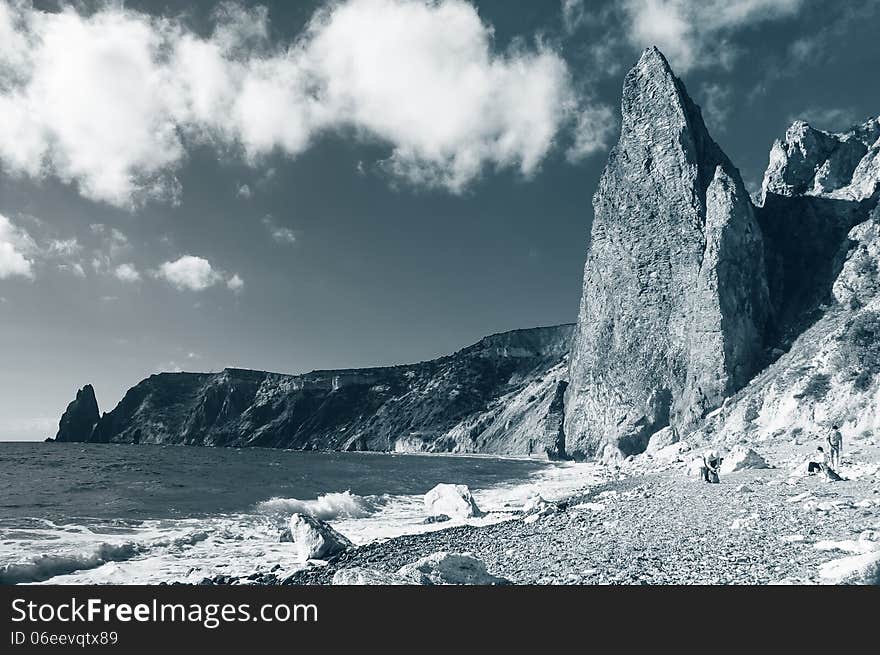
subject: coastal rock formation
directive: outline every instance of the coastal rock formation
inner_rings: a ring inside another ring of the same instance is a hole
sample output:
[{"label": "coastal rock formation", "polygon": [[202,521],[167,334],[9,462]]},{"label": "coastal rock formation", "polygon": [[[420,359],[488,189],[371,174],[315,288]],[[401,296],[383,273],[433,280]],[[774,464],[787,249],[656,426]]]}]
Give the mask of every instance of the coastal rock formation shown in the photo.
[{"label": "coastal rock formation", "polygon": [[823,433],[833,423],[841,424],[845,439],[870,437],[880,431],[880,121],[875,117],[842,133],[829,133],[798,120],[773,144],[760,192],[754,205],[736,168],[709,135],[700,113],[658,49],[650,48],[627,75],[623,87],[621,137],[611,153],[593,200],[595,211],[577,324],[499,333],[451,355],[413,365],[313,372],[297,376],[229,368],[219,373],[168,373],[152,376],[130,389],[114,410],[99,418],[91,386],[83,389],[62,418],[57,440],[360,451],[476,453],[613,460],[640,454],[654,466],[670,466],[707,445],[733,447]]},{"label": "coastal rock formation", "polygon": [[880,147],[880,119],[872,119],[844,133],[834,134],[813,128],[806,121],[795,121],[786,132],[784,140],[775,140],[770,153],[770,161],[763,180],[761,194],[764,199],[768,193],[789,197],[801,195],[814,196],[860,201],[872,196],[877,186],[878,175],[871,173],[879,167],[878,154]]},{"label": "coastal rock formation", "polygon": [[68,405],[59,422],[59,429],[54,440],[61,442],[68,441],[88,441],[96,424],[98,423],[100,416],[97,402],[92,385],[88,384],[77,392],[75,399]]},{"label": "coastal rock formation", "polygon": [[712,409],[747,382],[761,366],[764,334],[770,311],[761,232],[739,173],[709,135],[698,110],[658,49],[650,48],[626,77],[623,90],[621,138],[611,153],[593,200],[595,211],[578,322],[572,348],[564,425],[567,451],[606,458],[643,452],[651,434],[669,425],[677,432],[688,432]]},{"label": "coastal rock formation", "polygon": [[839,273],[831,285],[833,292],[824,308],[810,326],[794,338],[787,352],[754,379],[748,386],[732,397],[695,432],[691,439],[697,442],[732,443],[743,441],[758,443],[770,440],[811,441],[825,436],[833,423],[839,425],[846,444],[861,440],[871,442],[880,432],[880,284],[877,279],[880,268],[880,207],[876,207],[867,220],[853,228],[845,239],[850,245]]},{"label": "coastal rock formation", "polygon": [[483,514],[478,507],[470,491],[466,485],[445,484],[438,484],[424,495],[425,511],[431,517],[442,516],[461,518],[479,517]]},{"label": "coastal rock formation", "polygon": [[724,456],[720,469],[720,474],[725,475],[747,469],[760,469],[769,468],[767,461],[758,453],[752,449],[744,446],[737,446]]},{"label": "coastal rock formation", "polygon": [[151,376],[129,390],[114,410],[104,415],[89,432],[64,432],[62,441],[275,447],[308,450],[482,453],[563,457],[565,452],[559,389],[567,369],[566,361],[573,325],[511,331],[493,335],[452,355],[411,365],[380,368],[316,371],[299,376],[229,368],[219,373],[164,373]]},{"label": "coastal rock formation", "polygon": [[340,569],[334,573],[331,584],[335,586],[378,586],[393,585],[397,586],[415,584],[412,580],[405,578],[394,573],[379,570],[360,567],[352,567],[354,568]]},{"label": "coastal rock formation", "polygon": [[765,238],[767,274],[774,313],[774,325],[768,340],[781,342],[783,350],[819,317],[819,308],[832,302],[832,287],[853,242],[846,237],[852,228],[866,220],[880,193],[880,121],[872,119],[843,133],[834,134],[815,129],[803,121],[797,121],[787,130],[784,140],[778,140],[773,144],[756,214]]},{"label": "coastal rock formation", "polygon": [[344,551],[352,545],[351,541],[335,530],[328,524],[311,516],[297,513],[292,515],[289,521],[289,529],[291,538],[300,560],[304,561],[312,559],[324,559],[335,556]]},{"label": "coastal rock formation", "polygon": [[403,566],[397,571],[397,575],[415,584],[426,585],[499,585],[510,584],[507,580],[491,575],[483,562],[469,553],[436,552],[420,559],[414,563]]}]

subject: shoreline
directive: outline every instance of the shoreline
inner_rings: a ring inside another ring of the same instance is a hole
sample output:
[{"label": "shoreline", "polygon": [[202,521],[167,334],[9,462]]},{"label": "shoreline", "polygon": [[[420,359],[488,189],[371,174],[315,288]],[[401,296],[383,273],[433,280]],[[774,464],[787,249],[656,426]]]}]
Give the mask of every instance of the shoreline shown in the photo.
[{"label": "shoreline", "polygon": [[269,571],[239,578],[204,579],[202,584],[330,585],[336,570],[364,569],[382,576],[392,576],[397,569],[436,552],[470,553],[485,563],[489,573],[517,585],[549,584],[604,585],[635,584],[814,584],[880,582],[880,480],[877,475],[830,484],[815,476],[793,480],[787,470],[778,468],[746,470],[726,475],[718,485],[708,485],[676,468],[651,473],[637,472],[593,485],[553,505],[556,510],[529,522],[522,515],[486,526],[461,525],[369,543],[346,551],[335,560],[281,576]]}]

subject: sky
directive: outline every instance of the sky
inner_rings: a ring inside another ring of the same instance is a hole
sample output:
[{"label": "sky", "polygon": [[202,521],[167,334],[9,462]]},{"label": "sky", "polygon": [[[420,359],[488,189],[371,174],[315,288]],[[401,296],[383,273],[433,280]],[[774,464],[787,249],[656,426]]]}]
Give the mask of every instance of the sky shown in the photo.
[{"label": "sky", "polygon": [[34,2],[0,0],[0,440],[33,440],[53,436],[61,413],[81,385],[93,383],[101,410],[108,412],[137,381],[159,371],[216,371],[229,366],[284,372],[416,362],[452,352],[494,332],[575,321],[592,216],[591,198],[618,130],[620,90],[624,74],[646,46],[658,45],[703,111],[708,127],[753,190],[758,188],[772,142],[797,118],[833,132],[880,114],[879,0],[830,3],[817,0],[546,0],[340,0],[336,2]]}]

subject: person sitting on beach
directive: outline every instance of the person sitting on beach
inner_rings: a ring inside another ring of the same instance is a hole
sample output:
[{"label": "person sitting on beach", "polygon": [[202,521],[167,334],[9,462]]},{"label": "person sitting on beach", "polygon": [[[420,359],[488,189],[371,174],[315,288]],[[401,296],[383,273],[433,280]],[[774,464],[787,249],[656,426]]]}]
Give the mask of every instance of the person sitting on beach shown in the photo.
[{"label": "person sitting on beach", "polygon": [[840,433],[838,425],[833,425],[831,431],[825,438],[830,450],[829,455],[829,465],[834,468],[840,468],[840,455],[842,447],[842,434]]},{"label": "person sitting on beach", "polygon": [[807,470],[808,474],[812,474],[816,472],[823,472],[828,465],[828,456],[820,445],[810,456],[808,460],[808,468]]},{"label": "person sitting on beach", "polygon": [[808,474],[819,472],[823,473],[827,481],[831,482],[842,481],[843,479],[829,464],[829,456],[820,445],[810,457],[808,461]]},{"label": "person sitting on beach", "polygon": [[719,470],[722,460],[719,451],[712,449],[702,455],[702,463],[700,469],[700,474],[703,480],[708,483],[719,483]]}]

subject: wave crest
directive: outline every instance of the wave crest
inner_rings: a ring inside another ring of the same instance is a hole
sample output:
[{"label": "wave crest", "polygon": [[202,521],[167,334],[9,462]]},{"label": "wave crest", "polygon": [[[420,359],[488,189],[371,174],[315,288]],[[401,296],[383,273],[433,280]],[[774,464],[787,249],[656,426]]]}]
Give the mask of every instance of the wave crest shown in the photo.
[{"label": "wave crest", "polygon": [[348,491],[331,493],[319,495],[317,499],[309,500],[275,497],[257,504],[257,510],[262,513],[269,514],[306,514],[321,520],[330,520],[342,518],[364,518],[375,513],[384,502],[381,497],[364,497],[354,494]]},{"label": "wave crest", "polygon": [[93,550],[81,553],[47,554],[34,555],[29,561],[9,564],[0,567],[0,584],[10,584],[42,582],[59,575],[67,574],[86,569],[94,569],[108,562],[129,560],[142,552],[142,546],[133,542],[97,544]]}]

